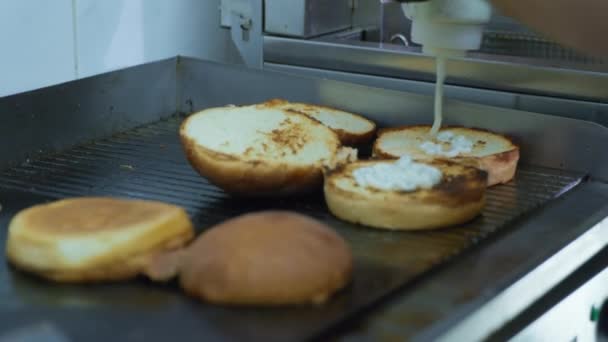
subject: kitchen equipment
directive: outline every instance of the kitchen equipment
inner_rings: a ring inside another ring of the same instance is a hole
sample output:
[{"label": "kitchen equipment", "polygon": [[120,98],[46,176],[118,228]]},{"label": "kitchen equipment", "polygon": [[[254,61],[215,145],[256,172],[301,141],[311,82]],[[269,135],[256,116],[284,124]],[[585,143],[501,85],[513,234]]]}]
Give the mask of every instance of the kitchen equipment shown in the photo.
[{"label": "kitchen equipment", "polygon": [[[522,26],[517,22],[494,11],[489,21],[484,21],[479,49],[469,50],[464,56],[449,58],[447,62],[446,96],[466,101],[507,108],[527,110],[555,115],[583,118],[595,121],[604,120],[608,93],[608,69],[604,58],[588,55],[562,46]],[[309,38],[299,37],[289,37],[271,32],[263,32],[258,48],[262,53],[260,67],[292,73],[325,77],[363,84],[424,94],[432,94],[435,75],[435,57],[422,52],[422,48],[413,36],[413,22],[403,14],[400,2],[389,0],[357,0],[352,11],[352,24],[350,28]],[[421,6],[428,2],[414,2],[406,5]]]},{"label": "kitchen equipment", "polygon": [[[273,208],[297,210],[323,220],[344,236],[353,248],[356,266],[354,283],[325,307],[268,309],[232,308],[208,305],[182,296],[175,284],[159,285],[141,281],[95,286],[52,285],[15,271],[5,263],[0,264],[0,341],[29,338],[47,341],[193,340],[384,340],[589,340],[606,335],[608,243],[608,77],[605,60],[568,49],[495,13],[484,24],[479,48],[447,60],[445,123],[480,127],[511,135],[522,147],[522,162],[515,182],[489,189],[487,207],[480,218],[466,225],[437,231],[412,233],[375,231],[341,222],[328,214],[320,194],[306,198],[250,202],[233,199],[196,174],[185,160],[176,132],[185,115],[199,109],[228,104],[248,104],[276,98],[330,105],[362,114],[385,126],[431,123],[436,59],[423,52],[412,21],[401,11],[401,0],[221,0],[220,19],[246,66],[231,66],[178,57],[0,99],[0,228],[5,226],[17,209],[65,196],[106,195],[162,200],[185,207],[200,230],[244,212]],[[6,230],[1,228],[0,241],[5,242]]]},{"label": "kitchen equipment", "polygon": [[284,0],[266,0],[264,6],[264,14],[266,19],[264,23],[264,31],[281,35],[308,38],[347,29],[352,26],[352,10],[353,2],[350,0],[335,0],[331,1],[323,0],[308,0],[304,1]]},{"label": "kitchen equipment", "polygon": [[[488,190],[488,204],[481,217],[468,224],[439,231],[410,233],[371,230],[341,222],[328,214],[320,194],[306,198],[262,201],[244,201],[231,198],[199,176],[188,166],[178,139],[178,128],[185,114],[210,106],[253,103],[277,97],[338,107],[365,115],[382,126],[427,122],[433,97],[386,89],[181,58],[174,58],[0,99],[0,205],[0,242],[6,238],[6,222],[21,208],[55,198],[85,195],[108,195],[162,200],[185,207],[200,230],[240,213],[264,209],[293,209],[325,221],[348,240],[355,256],[354,284],[324,307],[268,309],[233,308],[208,305],[183,296],[174,284],[160,286],[141,280],[111,285],[83,286],[50,284],[16,271],[3,262],[0,267],[0,337],[46,332],[72,340],[252,340],[297,340],[337,338],[346,340],[411,339],[473,340],[517,335],[556,319],[536,319],[554,306],[554,317],[567,317],[571,324],[560,326],[563,337],[579,336],[597,327],[588,314],[608,296],[604,282],[608,237],[608,155],[602,153],[608,141],[608,129],[592,122],[449,100],[446,104],[446,122],[491,129],[513,136],[521,145],[524,157],[515,182]],[[557,303],[578,289],[584,293],[562,311]],[[33,329],[45,325],[47,330]]]}]

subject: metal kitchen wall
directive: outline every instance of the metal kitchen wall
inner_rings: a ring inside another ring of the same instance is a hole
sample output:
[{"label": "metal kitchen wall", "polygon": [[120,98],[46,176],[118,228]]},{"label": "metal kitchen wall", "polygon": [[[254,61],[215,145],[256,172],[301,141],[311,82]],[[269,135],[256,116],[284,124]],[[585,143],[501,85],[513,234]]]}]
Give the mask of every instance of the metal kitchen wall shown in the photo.
[{"label": "metal kitchen wall", "polygon": [[219,26],[219,0],[14,0],[0,0],[0,97],[93,75],[108,71],[179,55],[231,62],[241,61],[228,36],[230,32]]}]

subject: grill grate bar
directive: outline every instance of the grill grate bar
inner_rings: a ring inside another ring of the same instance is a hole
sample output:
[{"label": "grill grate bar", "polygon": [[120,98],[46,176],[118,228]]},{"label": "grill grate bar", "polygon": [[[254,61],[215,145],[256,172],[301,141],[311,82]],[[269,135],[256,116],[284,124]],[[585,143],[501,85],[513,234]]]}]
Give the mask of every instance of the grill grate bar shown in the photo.
[{"label": "grill grate bar", "polygon": [[135,158],[131,158],[119,156],[112,157],[109,155],[86,156],[75,154],[69,154],[65,157],[72,159],[76,159],[88,161],[90,162],[89,166],[99,165],[98,161],[107,161],[106,165],[113,165],[118,167],[123,166],[123,167],[128,166],[134,167],[130,164],[138,164],[138,169],[144,169],[143,166],[145,166],[145,169],[152,170],[162,173],[166,177],[173,177],[178,176],[181,178],[175,178],[182,180],[189,181],[200,184],[202,182],[200,177],[190,169],[182,166],[175,165],[163,165],[163,168],[155,168],[156,163],[150,162],[143,162],[133,163]]},{"label": "grill grate bar", "polygon": [[[162,173],[162,171],[152,170],[147,168],[136,172],[138,172],[139,177],[132,182],[145,186],[151,183],[160,188],[172,191],[178,190],[183,191],[182,194],[194,193],[198,195],[203,195],[220,198],[226,198],[225,194],[219,192],[219,189],[210,187],[200,187],[202,182],[199,176],[196,176],[196,180],[179,179],[178,177],[172,177]],[[70,171],[75,177],[92,181],[96,180],[91,174],[87,165],[77,163],[72,165]],[[69,161],[65,164],[61,164],[50,161],[41,160],[36,163],[40,169],[46,169],[50,171],[59,171],[61,167],[70,166]],[[146,181],[142,185],[142,179]],[[124,171],[127,172],[135,172],[133,171]]]},{"label": "grill grate bar", "polygon": [[[196,207],[200,201],[199,197],[206,197],[210,200],[213,194],[217,198],[225,198],[225,195],[209,192],[209,195],[205,194],[196,193],[192,195],[184,191],[175,191],[175,189],[159,187],[157,182],[144,182],[139,179],[133,179],[128,183],[122,184],[120,189],[109,191],[102,191],[109,185],[97,183],[95,179],[83,182],[71,177],[68,181],[63,181],[63,175],[48,175],[43,182],[29,183],[31,187],[38,188],[43,187],[50,190],[54,187],[71,190],[75,195],[81,193],[84,189],[86,194],[96,193],[99,189],[106,195],[110,195],[114,194],[132,197],[140,197],[144,198],[149,197],[159,200],[177,204],[192,208]],[[155,187],[150,187],[144,191],[142,189],[147,187],[152,183]],[[98,184],[94,186],[90,184]]]},{"label": "grill grate bar", "polygon": [[[72,188],[68,185],[63,184],[59,185],[55,185],[37,184],[33,185],[28,182],[17,179],[5,178],[0,178],[1,187],[16,190],[23,190],[29,192],[47,195],[52,197],[73,196],[85,195],[89,193],[89,191],[83,187],[76,187]],[[103,195],[109,195],[109,194],[98,188],[98,194]]]}]

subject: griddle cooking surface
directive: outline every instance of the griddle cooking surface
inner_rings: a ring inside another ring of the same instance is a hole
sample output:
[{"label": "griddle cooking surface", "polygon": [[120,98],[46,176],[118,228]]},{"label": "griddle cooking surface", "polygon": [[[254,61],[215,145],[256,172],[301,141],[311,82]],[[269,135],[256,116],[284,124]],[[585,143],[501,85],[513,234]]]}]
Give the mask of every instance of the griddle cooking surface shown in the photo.
[{"label": "griddle cooking surface", "polygon": [[521,166],[515,182],[488,190],[488,202],[482,216],[464,226],[429,232],[390,232],[368,229],[339,221],[328,213],[321,195],[298,199],[267,201],[234,200],[196,174],[186,162],[177,134],[181,118],[175,117],[111,137],[77,147],[63,153],[25,163],[0,174],[0,204],[4,205],[0,217],[0,243],[5,244],[7,222],[18,209],[54,198],[89,195],[106,195],[160,200],[184,206],[201,230],[234,215],[261,209],[291,209],[314,216],[328,223],[348,240],[355,255],[354,284],[323,308],[245,309],[212,306],[183,297],[174,284],[158,285],[142,280],[110,285],[86,286],[52,285],[15,271],[4,263],[0,264],[0,331],[5,332],[11,329],[47,322],[61,333],[75,340],[99,341],[136,340],[207,340],[221,338],[236,340],[296,340],[314,337],[342,319],[360,311],[380,298],[506,226],[517,218],[564,192],[579,182],[582,176],[552,170]]}]

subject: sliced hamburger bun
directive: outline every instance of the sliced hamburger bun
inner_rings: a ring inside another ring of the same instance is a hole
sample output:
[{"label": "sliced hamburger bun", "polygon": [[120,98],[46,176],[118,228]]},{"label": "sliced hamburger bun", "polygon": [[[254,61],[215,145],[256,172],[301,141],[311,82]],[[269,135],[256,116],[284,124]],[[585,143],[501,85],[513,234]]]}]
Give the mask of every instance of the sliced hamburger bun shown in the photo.
[{"label": "sliced hamburger bun", "polygon": [[178,207],[158,202],[90,197],[92,198],[72,198],[34,206],[17,213],[9,224],[6,252],[9,262],[20,269],[53,281],[62,282],[97,282],[128,279],[141,274],[149,261],[157,255],[181,248],[193,238],[194,232],[192,224],[186,212]]},{"label": "sliced hamburger bun", "polygon": [[204,177],[227,192],[243,196],[277,196],[309,192],[321,188],[324,168],[332,168],[342,160],[356,158],[356,153],[353,149],[342,148],[337,135],[331,129],[301,113],[279,109],[264,104],[251,106],[211,108],[191,115],[181,124],[180,137],[188,159],[192,166]]},{"label": "sliced hamburger bun", "polygon": [[233,305],[277,306],[281,305],[322,304],[351,281],[352,266],[352,255],[347,243],[327,226],[309,217],[290,212],[276,211],[267,211],[244,215],[227,221],[210,229],[197,238],[178,259],[180,284],[187,294],[211,303]]},{"label": "sliced hamburger bun", "polygon": [[[430,126],[408,126],[399,128],[386,129],[381,131],[374,145],[373,154],[375,158],[398,158],[403,155],[407,155],[419,160],[447,159],[482,169],[488,173],[488,186],[509,182],[514,178],[520,154],[518,146],[510,139],[502,135],[484,130],[460,127],[446,127],[441,129],[436,138],[430,138]],[[464,144],[452,143],[449,138],[455,139],[465,138]],[[462,147],[459,152],[454,146]],[[470,144],[467,148],[467,140]],[[438,147],[441,151],[436,150]]]},{"label": "sliced hamburger bun", "polygon": [[373,138],[376,128],[375,123],[359,115],[329,107],[305,103],[291,102],[280,99],[275,99],[265,102],[269,107],[292,111],[296,111],[304,114],[319,121],[333,130],[337,133],[342,144],[349,146],[355,146],[367,143]]},{"label": "sliced hamburger bun", "polygon": [[[342,220],[375,228],[398,230],[419,230],[440,228],[464,223],[479,215],[485,203],[485,193],[488,174],[476,168],[448,161],[435,160],[423,163],[424,167],[431,167],[440,172],[437,176],[438,183],[427,181],[424,186],[412,188],[399,188],[377,187],[368,183],[360,183],[357,174],[358,170],[373,170],[372,175],[383,182],[387,181],[388,174],[383,174],[384,168],[396,166],[397,160],[383,160],[379,161],[362,161],[346,165],[329,173],[326,177],[324,189],[326,202],[331,213]],[[408,174],[403,171],[401,180],[388,181],[387,186],[394,182],[407,183]],[[419,170],[410,170],[415,174]]]}]

